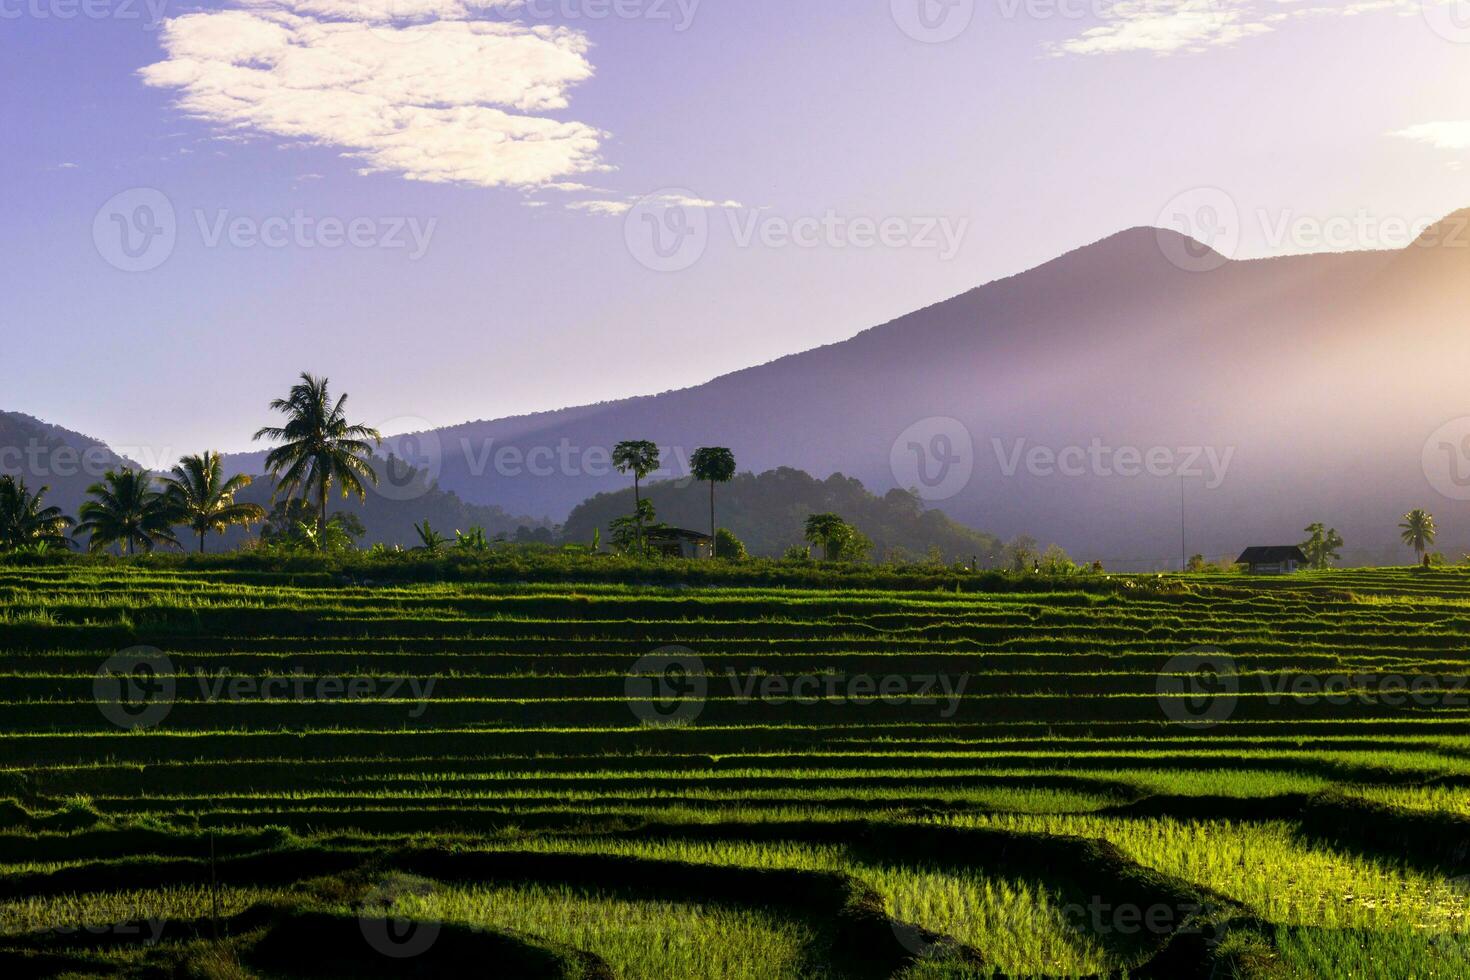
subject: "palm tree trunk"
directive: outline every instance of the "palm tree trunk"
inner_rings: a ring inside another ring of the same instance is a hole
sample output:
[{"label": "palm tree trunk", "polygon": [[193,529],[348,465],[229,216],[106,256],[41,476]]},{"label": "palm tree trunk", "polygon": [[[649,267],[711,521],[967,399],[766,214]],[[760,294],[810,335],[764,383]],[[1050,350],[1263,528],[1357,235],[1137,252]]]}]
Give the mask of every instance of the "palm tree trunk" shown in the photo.
[{"label": "palm tree trunk", "polygon": [[641,558],[644,551],[639,477],[635,470],[635,521],[637,529],[638,550]]},{"label": "palm tree trunk", "polygon": [[327,480],[321,479],[319,487],[319,499],[320,505],[318,531],[318,547],[324,550],[326,542],[327,510]]},{"label": "palm tree trunk", "polygon": [[710,550],[710,559],[716,558],[716,527],[715,504],[715,482],[711,479],[710,484],[711,535]]},{"label": "palm tree trunk", "polygon": [[199,533],[199,554],[205,554],[205,541],[206,531],[202,529]]}]

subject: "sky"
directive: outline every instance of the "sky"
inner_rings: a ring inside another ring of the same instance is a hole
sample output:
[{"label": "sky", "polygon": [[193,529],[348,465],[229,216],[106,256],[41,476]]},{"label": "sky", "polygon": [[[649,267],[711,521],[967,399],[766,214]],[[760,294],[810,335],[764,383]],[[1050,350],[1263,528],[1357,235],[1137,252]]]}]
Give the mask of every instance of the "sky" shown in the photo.
[{"label": "sky", "polygon": [[1470,201],[1470,0],[613,0],[237,0],[199,5],[170,0],[0,0],[0,127],[4,132],[0,404],[103,439],[152,467],[202,449],[242,450],[301,370],[325,375],[350,395],[353,416],[390,434],[667,390],[831,342],[1135,225],[1175,226],[1234,258],[1403,245],[1426,224]]}]

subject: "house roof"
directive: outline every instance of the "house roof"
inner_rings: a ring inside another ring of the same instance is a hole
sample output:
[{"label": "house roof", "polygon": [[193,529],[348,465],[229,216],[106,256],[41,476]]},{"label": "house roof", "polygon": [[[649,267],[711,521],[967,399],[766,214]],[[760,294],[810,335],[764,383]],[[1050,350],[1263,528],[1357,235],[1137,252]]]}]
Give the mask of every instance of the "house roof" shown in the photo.
[{"label": "house roof", "polygon": [[701,532],[685,529],[669,527],[671,528],[651,528],[646,531],[646,537],[655,540],[677,540],[706,541],[711,540],[709,535]]},{"label": "house roof", "polygon": [[1237,560],[1237,564],[1272,564],[1293,561],[1304,564],[1309,560],[1297,545],[1291,546],[1257,546],[1247,548]]}]

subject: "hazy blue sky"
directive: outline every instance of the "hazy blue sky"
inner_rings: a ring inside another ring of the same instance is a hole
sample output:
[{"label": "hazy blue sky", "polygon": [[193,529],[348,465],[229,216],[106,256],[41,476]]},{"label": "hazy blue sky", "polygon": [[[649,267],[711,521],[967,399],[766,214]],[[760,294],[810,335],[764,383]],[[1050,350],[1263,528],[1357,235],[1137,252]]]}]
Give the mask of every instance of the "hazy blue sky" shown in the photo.
[{"label": "hazy blue sky", "polygon": [[325,373],[352,394],[357,417],[395,429],[501,416],[684,386],[851,334],[1129,226],[1188,219],[1235,256],[1402,244],[1403,231],[1470,203],[1470,2],[1388,0],[1320,5],[1279,0],[594,0],[253,0],[200,6],[162,0],[0,0],[0,124],[6,134],[2,409],[20,410],[153,454],[241,448],[300,369]]}]

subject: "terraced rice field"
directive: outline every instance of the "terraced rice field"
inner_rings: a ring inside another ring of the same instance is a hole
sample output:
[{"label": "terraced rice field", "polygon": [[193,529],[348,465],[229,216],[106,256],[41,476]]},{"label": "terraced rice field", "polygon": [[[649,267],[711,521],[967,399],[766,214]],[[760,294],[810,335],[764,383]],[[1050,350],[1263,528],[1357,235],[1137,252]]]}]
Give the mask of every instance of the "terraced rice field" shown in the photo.
[{"label": "terraced rice field", "polygon": [[0,974],[240,977],[453,976],[674,978],[1095,976],[1470,977],[1470,575],[1381,570],[1266,580],[1224,577],[1019,583],[1008,591],[977,591],[961,577],[945,589],[666,588],[599,584],[378,584],[322,575],[117,565],[0,566]]}]

